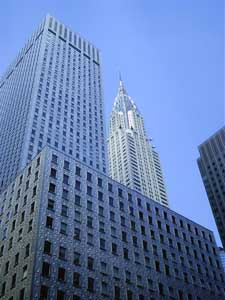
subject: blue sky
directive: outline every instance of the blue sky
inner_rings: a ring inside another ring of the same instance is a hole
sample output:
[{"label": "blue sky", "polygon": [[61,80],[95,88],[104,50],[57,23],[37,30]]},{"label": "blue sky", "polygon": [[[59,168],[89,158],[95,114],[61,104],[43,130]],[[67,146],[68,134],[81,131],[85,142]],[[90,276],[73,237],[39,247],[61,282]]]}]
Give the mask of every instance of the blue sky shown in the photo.
[{"label": "blue sky", "polygon": [[103,0],[67,0],[63,1],[41,0],[37,1],[23,0],[8,0],[1,3],[0,22],[0,33],[1,37],[0,54],[0,75],[5,70],[7,66],[15,57],[19,50],[46,14],[50,13],[99,47],[102,55],[106,120],[108,120],[118,85],[118,71],[120,70],[128,93],[132,96],[143,115],[148,134],[152,137],[160,155],[168,190],[171,208],[180,213],[214,231],[218,244],[220,242],[214,221],[197,166],[196,161],[198,154],[197,146],[218,129],[224,125],[224,34],[223,30],[224,16],[224,0],[190,0],[186,1],[174,0],[167,1],[159,0],[122,0],[107,1]]}]

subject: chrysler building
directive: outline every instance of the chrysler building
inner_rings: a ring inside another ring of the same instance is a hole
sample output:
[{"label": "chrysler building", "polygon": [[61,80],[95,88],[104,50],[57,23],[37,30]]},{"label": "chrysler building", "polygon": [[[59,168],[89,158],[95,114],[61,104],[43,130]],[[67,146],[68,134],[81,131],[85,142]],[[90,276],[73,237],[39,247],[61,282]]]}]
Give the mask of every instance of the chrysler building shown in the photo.
[{"label": "chrysler building", "polygon": [[132,99],[127,93],[124,87],[122,79],[120,78],[118,93],[116,97],[110,119],[109,134],[108,144],[110,176],[114,179],[126,185],[159,202],[164,205],[168,206],[168,202],[164,180],[158,154],[151,143],[145,131],[143,119],[136,105]]}]

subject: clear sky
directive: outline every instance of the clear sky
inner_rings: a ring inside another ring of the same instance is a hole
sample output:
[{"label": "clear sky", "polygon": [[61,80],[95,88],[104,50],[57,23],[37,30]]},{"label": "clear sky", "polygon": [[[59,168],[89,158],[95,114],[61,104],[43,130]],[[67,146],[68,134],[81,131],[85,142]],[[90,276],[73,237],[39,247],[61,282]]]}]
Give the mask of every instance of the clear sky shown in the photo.
[{"label": "clear sky", "polygon": [[33,1],[29,0],[8,0],[1,3],[0,16],[0,75],[4,71],[45,15],[50,13],[99,47],[102,54],[106,120],[108,125],[109,116],[118,86],[118,71],[120,70],[128,93],[132,96],[143,115],[148,134],[152,137],[160,155],[166,181],[171,208],[189,218],[214,231],[218,244],[220,243],[217,231],[205,191],[201,179],[196,162],[198,155],[197,146],[224,124],[224,0],[218,0],[92,0],[66,0],[62,1],[44,0]]}]

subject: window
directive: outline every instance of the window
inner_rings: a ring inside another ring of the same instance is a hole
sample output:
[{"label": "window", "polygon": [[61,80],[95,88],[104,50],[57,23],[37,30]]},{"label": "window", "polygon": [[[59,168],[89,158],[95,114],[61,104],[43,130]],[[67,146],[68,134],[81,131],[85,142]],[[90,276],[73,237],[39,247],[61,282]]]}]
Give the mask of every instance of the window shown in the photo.
[{"label": "window", "polygon": [[115,213],[111,211],[110,212],[110,220],[114,222],[115,220]]},{"label": "window", "polygon": [[61,222],[60,233],[64,234],[65,236],[67,233],[67,224],[63,222]]},{"label": "window", "polygon": [[65,293],[63,291],[59,290],[57,292],[57,300],[63,300],[65,299],[64,295],[65,297]]},{"label": "window", "polygon": [[127,242],[127,233],[123,231],[122,232],[122,240],[123,242]]},{"label": "window", "polygon": [[66,199],[67,201],[69,196],[69,191],[65,189],[63,189],[62,194],[62,198]]},{"label": "window", "polygon": [[68,161],[64,161],[64,169],[69,170],[69,165],[70,165]]},{"label": "window", "polygon": [[5,265],[5,269],[4,274],[5,276],[8,272],[9,268],[9,261],[7,261]]},{"label": "window", "polygon": [[108,284],[106,282],[102,281],[101,286],[102,284],[102,293],[105,295],[107,295],[108,289]]},{"label": "window", "polygon": [[118,189],[118,196],[122,198],[123,196],[123,190],[119,188]]},{"label": "window", "polygon": [[88,257],[88,259],[87,266],[89,270],[93,270],[94,266],[94,259],[92,257]]},{"label": "window", "polygon": [[59,248],[59,259],[64,260],[66,260],[66,248],[61,246]]},{"label": "window", "polygon": [[105,240],[102,238],[100,238],[100,249],[105,250]]},{"label": "window", "polygon": [[74,265],[80,265],[80,255],[81,257],[80,253],[76,252],[74,252],[74,257],[73,261]]},{"label": "window", "polygon": [[91,182],[92,180],[92,174],[88,172],[87,173],[87,181]]},{"label": "window", "polygon": [[18,252],[15,256],[15,259],[14,266],[17,266],[19,262],[19,254]]},{"label": "window", "polygon": [[[20,290],[19,296],[19,300],[24,300],[25,292],[25,288],[24,288]],[[12,299],[13,299],[13,298],[12,297]]]},{"label": "window", "polygon": [[62,205],[61,215],[65,217],[69,216],[68,215],[68,207],[66,205]]},{"label": "window", "polygon": [[112,254],[116,255],[117,253],[117,244],[113,243],[112,244]]},{"label": "window", "polygon": [[88,186],[87,187],[87,194],[90,196],[92,196],[92,187]]},{"label": "window", "polygon": [[111,183],[108,183],[108,191],[113,192],[113,187]]},{"label": "window", "polygon": [[42,267],[42,276],[47,277],[51,276],[50,275],[50,264],[47,262],[43,262]]},{"label": "window", "polygon": [[81,190],[81,182],[77,180],[75,182],[75,189],[80,190]]},{"label": "window", "polygon": [[4,249],[4,245],[2,245],[0,249],[0,257],[4,256],[3,255]]},{"label": "window", "polygon": [[50,177],[55,178],[56,178],[57,171],[55,170],[57,169],[51,168],[50,175]]},{"label": "window", "polygon": [[79,206],[80,206],[81,201],[81,197],[79,195],[75,195],[75,204]]},{"label": "window", "polygon": [[94,279],[90,277],[88,277],[88,289],[90,292],[94,292]]},{"label": "window", "polygon": [[77,176],[81,176],[81,168],[77,166],[76,165],[76,169],[75,173]]},{"label": "window", "polygon": [[69,176],[65,174],[63,176],[63,183],[67,185],[69,185]]},{"label": "window", "polygon": [[129,259],[129,253],[127,248],[123,248],[123,253],[124,259]]},{"label": "window", "polygon": [[15,273],[12,277],[11,285],[11,289],[14,288],[15,288],[16,284],[16,275]]},{"label": "window", "polygon": [[54,207],[55,201],[51,199],[48,199],[48,207],[46,207],[50,210],[54,211]]},{"label": "window", "polygon": [[75,211],[75,221],[79,223],[81,222],[81,215],[80,211],[76,210]]},{"label": "window", "polygon": [[87,242],[89,245],[93,245],[93,234],[89,233],[87,235]]},{"label": "window", "polygon": [[155,268],[157,272],[160,272],[160,265],[159,261],[155,261]]},{"label": "window", "polygon": [[49,216],[47,216],[46,221],[46,227],[52,229],[53,229],[53,218]]},{"label": "window", "polygon": [[55,193],[56,186],[54,185],[56,184],[50,183],[49,186],[49,192],[51,193]]},{"label": "window", "polygon": [[164,295],[164,289],[163,284],[159,282],[158,285],[159,294],[162,295]]},{"label": "window", "polygon": [[87,201],[87,209],[92,211],[92,206],[93,206],[91,201]]},{"label": "window", "polygon": [[79,240],[80,240],[80,229],[78,228],[74,228],[74,239]]},{"label": "window", "polygon": [[42,285],[40,291],[40,296],[39,300],[47,300],[48,299],[48,295],[49,287],[48,287],[44,285]]},{"label": "window", "polygon": [[127,300],[133,300],[133,295],[132,291],[128,290],[127,293]]},{"label": "window", "polygon": [[25,254],[24,258],[25,258],[29,257],[30,251],[30,244],[27,244],[25,248]]},{"label": "window", "polygon": [[51,242],[49,241],[45,241],[44,244],[44,253],[48,255],[51,255]]},{"label": "window", "polygon": [[87,226],[91,228],[93,228],[93,218],[89,216],[87,216]]},{"label": "window", "polygon": [[6,283],[5,281],[2,285],[1,290],[1,296],[4,296],[5,294],[6,287]]},{"label": "window", "polygon": [[115,300],[119,300],[120,298],[120,287],[116,286],[114,286],[114,290]]},{"label": "window", "polygon": [[98,178],[98,186],[101,187],[103,186],[103,180],[100,178]]},{"label": "window", "polygon": [[65,269],[61,267],[59,267],[58,270],[58,281],[60,281],[64,282],[65,281],[65,277],[66,273]]},{"label": "window", "polygon": [[103,193],[100,191],[98,191],[98,199],[99,201],[103,201]]},{"label": "window", "polygon": [[73,286],[75,287],[79,287],[80,285],[80,274],[76,272],[74,272],[73,275]]}]

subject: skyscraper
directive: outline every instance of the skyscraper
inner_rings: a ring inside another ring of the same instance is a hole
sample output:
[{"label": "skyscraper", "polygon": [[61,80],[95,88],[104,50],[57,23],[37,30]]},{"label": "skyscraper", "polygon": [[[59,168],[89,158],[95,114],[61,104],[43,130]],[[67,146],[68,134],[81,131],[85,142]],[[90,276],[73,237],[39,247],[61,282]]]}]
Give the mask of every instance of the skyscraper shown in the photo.
[{"label": "skyscraper", "polygon": [[98,49],[86,40],[52,17],[48,15],[20,52],[15,61],[10,66],[0,82],[0,192],[15,176],[47,143],[64,152],[105,173],[106,169],[105,128],[103,106],[100,62]]},{"label": "skyscraper", "polygon": [[224,249],[225,247],[225,126],[219,130],[212,136],[199,146],[200,156],[198,160],[198,164],[199,168],[202,178],[208,197],[217,226]]},{"label": "skyscraper", "polygon": [[110,119],[110,123],[108,143],[109,165],[110,176],[114,179],[126,185],[163,204],[168,206],[168,202],[165,184],[160,163],[159,156],[157,152],[151,143],[144,128],[144,121],[135,103],[127,93],[124,87],[123,82],[120,77],[120,79],[118,92],[116,97]]}]

